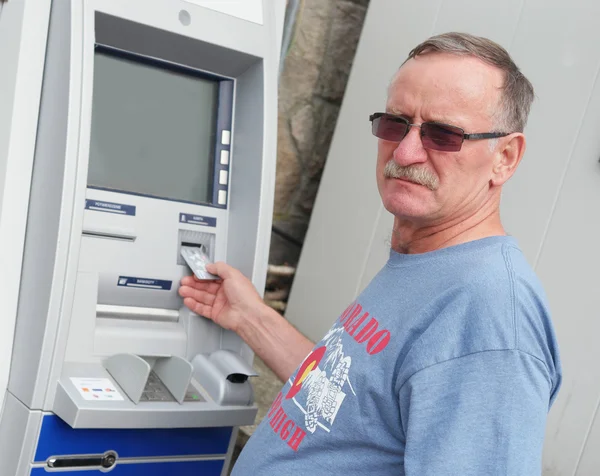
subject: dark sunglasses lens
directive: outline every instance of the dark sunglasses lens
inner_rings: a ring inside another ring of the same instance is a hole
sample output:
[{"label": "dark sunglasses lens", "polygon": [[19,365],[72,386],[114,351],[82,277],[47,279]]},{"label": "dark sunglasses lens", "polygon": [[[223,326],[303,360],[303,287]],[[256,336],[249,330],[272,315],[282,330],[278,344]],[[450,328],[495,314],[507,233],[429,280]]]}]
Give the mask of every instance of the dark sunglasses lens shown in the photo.
[{"label": "dark sunglasses lens", "polygon": [[459,151],[461,148],[463,140],[463,131],[459,128],[455,128],[451,126],[434,124],[423,124],[421,127],[423,146],[426,148],[434,150],[452,152]]},{"label": "dark sunglasses lens", "polygon": [[384,115],[373,120],[372,123],[372,133],[378,138],[389,141],[400,141],[405,137],[408,127],[408,123],[396,118],[392,118]]}]

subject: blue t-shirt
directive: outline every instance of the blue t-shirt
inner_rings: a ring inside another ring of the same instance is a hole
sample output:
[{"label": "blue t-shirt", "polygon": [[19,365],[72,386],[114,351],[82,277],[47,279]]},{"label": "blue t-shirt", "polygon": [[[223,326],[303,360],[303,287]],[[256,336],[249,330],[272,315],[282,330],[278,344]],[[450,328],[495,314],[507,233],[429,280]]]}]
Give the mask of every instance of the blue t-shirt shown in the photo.
[{"label": "blue t-shirt", "polygon": [[356,300],[344,312],[284,386],[270,410],[244,448],[233,471],[234,476],[325,475],[488,476],[492,475],[539,476],[547,413],[556,396],[562,378],[556,339],[543,289],[512,237],[491,237],[427,253],[406,255],[391,251],[388,262]]}]

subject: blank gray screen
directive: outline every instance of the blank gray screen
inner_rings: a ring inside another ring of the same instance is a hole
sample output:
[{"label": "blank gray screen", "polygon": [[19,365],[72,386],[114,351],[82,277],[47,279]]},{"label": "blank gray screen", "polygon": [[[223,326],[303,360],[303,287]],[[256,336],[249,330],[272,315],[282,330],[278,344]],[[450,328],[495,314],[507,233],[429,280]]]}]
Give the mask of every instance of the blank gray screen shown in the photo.
[{"label": "blank gray screen", "polygon": [[93,103],[88,185],[171,199],[202,203],[212,202],[213,165],[218,94],[218,82],[192,75],[96,51],[95,57]]}]

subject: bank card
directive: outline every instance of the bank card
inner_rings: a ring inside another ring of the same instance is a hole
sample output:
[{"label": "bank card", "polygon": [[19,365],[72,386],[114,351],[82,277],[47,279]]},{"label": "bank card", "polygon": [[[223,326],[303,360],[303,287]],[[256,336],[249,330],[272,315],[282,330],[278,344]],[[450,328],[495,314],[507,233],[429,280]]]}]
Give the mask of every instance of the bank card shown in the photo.
[{"label": "bank card", "polygon": [[197,278],[204,280],[209,280],[220,279],[219,277],[210,273],[206,270],[206,265],[211,262],[208,256],[202,247],[182,246],[180,253]]}]

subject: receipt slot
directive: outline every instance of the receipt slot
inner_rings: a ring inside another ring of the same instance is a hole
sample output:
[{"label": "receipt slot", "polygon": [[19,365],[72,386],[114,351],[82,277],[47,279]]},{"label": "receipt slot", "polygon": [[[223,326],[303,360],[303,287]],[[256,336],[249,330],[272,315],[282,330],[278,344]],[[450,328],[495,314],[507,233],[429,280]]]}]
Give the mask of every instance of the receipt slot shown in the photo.
[{"label": "receipt slot", "polygon": [[251,0],[232,2],[189,0],[53,0],[51,10],[29,204],[10,377],[0,424],[0,454],[3,464],[2,474],[21,476],[66,470],[68,474],[225,475],[239,425],[253,424],[257,410],[253,395],[252,352],[237,335],[186,309],[178,295],[179,279],[192,273],[186,252],[200,250],[208,259],[226,261],[250,277],[258,290],[264,289],[271,221],[276,148],[277,81],[283,13],[282,2]]}]

